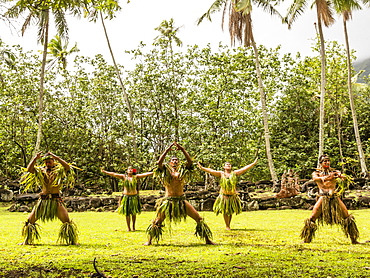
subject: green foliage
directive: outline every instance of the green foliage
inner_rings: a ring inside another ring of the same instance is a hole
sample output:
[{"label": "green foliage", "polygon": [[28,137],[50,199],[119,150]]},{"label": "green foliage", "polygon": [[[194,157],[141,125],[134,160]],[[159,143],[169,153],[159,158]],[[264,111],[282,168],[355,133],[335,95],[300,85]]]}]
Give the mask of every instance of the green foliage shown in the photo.
[{"label": "green foliage", "polygon": [[[146,50],[144,43],[129,53],[137,63],[133,70],[126,72],[125,85],[135,115],[134,126],[137,136],[137,159],[134,159],[131,131],[128,121],[128,110],[114,69],[100,54],[93,58],[77,56],[70,71],[51,68],[45,74],[45,99],[42,150],[53,152],[82,169],[78,174],[78,181],[88,186],[103,186],[107,183],[113,191],[118,191],[117,180],[100,175],[100,166],[109,171],[121,172],[131,165],[143,172],[153,169],[156,160],[168,144],[177,140],[187,149],[194,160],[214,169],[221,169],[224,162],[229,161],[237,168],[248,165],[259,152],[259,164],[244,175],[242,179],[255,181],[270,178],[262,137],[263,131],[257,80],[255,74],[254,56],[251,49],[242,47],[231,49],[221,45],[216,50],[209,47],[188,46],[183,52],[174,50],[164,34],[152,49]],[[294,57],[280,54],[280,49],[267,49],[260,45],[259,50],[261,67],[269,113],[272,150],[277,172],[281,174],[290,167],[301,173],[300,178],[309,178],[316,165],[317,155],[320,72],[320,57]],[[0,47],[6,52],[11,52],[15,58],[12,66],[0,59],[2,80],[0,110],[0,166],[1,175],[12,178],[19,178],[19,169],[27,165],[33,151],[37,127],[37,102],[40,60],[35,54],[26,53],[19,47],[9,47],[3,43]],[[328,81],[325,125],[326,151],[333,159],[333,166],[355,177],[359,171],[356,147],[345,81],[346,72],[344,48],[334,41],[327,46]],[[356,88],[355,99],[361,138],[367,159],[370,135],[368,128],[370,116],[367,108],[370,102],[368,85]],[[203,172],[197,178],[202,179]]]}]

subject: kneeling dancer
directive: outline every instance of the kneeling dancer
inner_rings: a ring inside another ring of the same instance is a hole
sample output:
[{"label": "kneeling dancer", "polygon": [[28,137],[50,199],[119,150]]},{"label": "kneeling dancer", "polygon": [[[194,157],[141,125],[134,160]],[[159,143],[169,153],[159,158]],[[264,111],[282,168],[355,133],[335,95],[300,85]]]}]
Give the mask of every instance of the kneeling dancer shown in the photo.
[{"label": "kneeling dancer", "polygon": [[[147,228],[148,240],[144,245],[151,245],[154,238],[157,242],[161,239],[163,231],[163,222],[166,218],[169,223],[173,222],[177,223],[189,216],[197,222],[195,235],[205,240],[206,244],[215,244],[211,241],[212,237],[212,233],[210,229],[203,219],[190,203],[185,200],[183,188],[189,179],[194,168],[192,160],[186,150],[176,142],[173,142],[163,153],[157,162],[158,167],[153,174],[158,177],[165,188],[165,197],[157,200],[156,205],[156,218],[153,220],[151,225]],[[181,150],[185,156],[187,161],[185,165],[179,163],[179,159],[173,156],[168,164],[163,162],[167,153],[171,150],[173,146],[176,147],[176,150]]]},{"label": "kneeling dancer", "polygon": [[302,230],[301,237],[305,243],[310,243],[314,237],[317,229],[317,225],[314,221],[317,219],[319,225],[327,224],[332,225],[336,224],[341,226],[345,235],[351,239],[352,244],[360,243],[357,240],[359,236],[359,232],[353,216],[348,211],[340,197],[341,193],[337,191],[337,184],[341,185],[349,182],[348,177],[330,167],[330,158],[326,154],[319,157],[320,168],[313,172],[312,177],[313,179],[319,187],[319,197],[313,209],[311,217],[305,220],[305,225]]},{"label": "kneeling dancer", "polygon": [[[74,182],[74,172],[71,165],[49,151],[44,157],[40,151],[30,162],[26,170],[27,172],[21,177],[21,183],[26,185],[25,190],[31,189],[35,190],[41,187],[40,197],[24,225],[21,233],[24,238],[23,245],[34,244],[34,240],[40,240],[39,225],[35,222],[39,219],[44,222],[53,220],[58,217],[62,223],[59,233],[58,241],[69,245],[73,245],[77,244],[78,236],[77,226],[69,217],[65,205],[62,200],[60,192],[64,183],[67,186],[72,187]],[[43,164],[35,167],[36,161],[42,157]]]}]

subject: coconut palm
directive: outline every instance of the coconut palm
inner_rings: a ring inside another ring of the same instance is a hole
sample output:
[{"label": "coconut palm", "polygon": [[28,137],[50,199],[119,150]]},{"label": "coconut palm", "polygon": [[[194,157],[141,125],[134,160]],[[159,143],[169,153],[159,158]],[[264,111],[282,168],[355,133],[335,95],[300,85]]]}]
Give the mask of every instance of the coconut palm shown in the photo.
[{"label": "coconut palm", "polygon": [[[320,41],[321,70],[320,106],[319,127],[319,149],[318,158],[323,154],[324,146],[324,123],[325,111],[324,107],[326,90],[326,63],[325,44],[323,32],[322,27],[323,23],[327,27],[334,23],[333,11],[331,6],[331,2],[327,0],[312,0],[312,6],[316,5],[317,21],[317,27],[319,35]],[[291,28],[292,23],[303,13],[307,6],[309,1],[307,0],[294,0],[290,7],[289,6],[286,22],[288,23],[288,27]]]},{"label": "coconut palm", "polygon": [[70,11],[74,15],[80,15],[80,8],[84,3],[77,0],[73,1],[56,0],[58,1],[36,0],[20,0],[18,1],[14,1],[14,5],[8,9],[5,15],[10,18],[17,18],[25,14],[27,14],[21,29],[22,35],[23,35],[32,22],[37,22],[38,32],[38,42],[43,45],[43,52],[40,79],[40,88],[38,102],[38,129],[36,143],[34,153],[38,152],[40,148],[42,136],[42,129],[44,105],[44,84],[46,60],[47,54],[50,21],[51,14],[54,18],[54,21],[57,33],[63,38],[68,39],[68,29],[65,14],[66,11]]},{"label": "coconut palm", "polygon": [[60,36],[56,35],[49,43],[48,46],[48,50],[47,54],[51,57],[55,57],[53,59],[49,60],[48,59],[49,67],[51,67],[57,62],[60,64],[63,69],[66,69],[67,65],[67,56],[80,50],[77,47],[77,43],[70,49],[68,51],[68,42],[63,42]]},{"label": "coconut palm", "polygon": [[266,154],[268,161],[270,173],[273,181],[276,182],[278,179],[275,170],[271,153],[270,139],[270,135],[268,123],[268,117],[265,92],[264,89],[257,45],[255,41],[253,33],[251,11],[252,13],[252,4],[254,4],[268,12],[272,15],[275,15],[281,18],[281,16],[273,6],[280,1],[248,0],[216,0],[211,6],[208,11],[199,18],[198,23],[199,24],[205,19],[211,20],[211,14],[219,11],[223,8],[222,25],[227,14],[229,18],[229,31],[232,45],[235,45],[236,39],[247,47],[252,46],[254,52],[256,71],[258,82],[264,127],[264,136],[265,140]]},{"label": "coconut palm", "polygon": [[358,150],[359,158],[361,168],[361,172],[365,177],[368,172],[365,160],[364,154],[360,137],[355,106],[354,102],[354,98],[352,88],[352,79],[351,70],[352,72],[351,54],[349,44],[347,28],[347,21],[352,19],[352,11],[361,9],[360,1],[365,4],[370,4],[370,0],[354,1],[356,0],[333,0],[333,4],[336,12],[342,15],[343,24],[344,30],[345,42],[347,58],[347,80],[348,90],[353,121],[354,130],[356,142]]}]

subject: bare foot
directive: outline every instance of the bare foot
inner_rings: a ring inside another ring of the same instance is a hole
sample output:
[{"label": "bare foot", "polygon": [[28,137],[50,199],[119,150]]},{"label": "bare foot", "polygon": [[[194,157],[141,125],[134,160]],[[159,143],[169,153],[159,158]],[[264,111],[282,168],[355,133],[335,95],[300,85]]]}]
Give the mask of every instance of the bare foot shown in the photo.
[{"label": "bare foot", "polygon": [[217,244],[211,241],[212,240],[207,239],[206,242],[207,245],[215,245]]},{"label": "bare foot", "polygon": [[152,244],[149,240],[148,242],[147,242],[142,245],[147,246],[148,246]]},{"label": "bare foot", "polygon": [[231,228],[230,227],[226,227],[226,230],[231,230]]},{"label": "bare foot", "polygon": [[350,242],[353,244],[362,244],[356,240],[354,241]]}]

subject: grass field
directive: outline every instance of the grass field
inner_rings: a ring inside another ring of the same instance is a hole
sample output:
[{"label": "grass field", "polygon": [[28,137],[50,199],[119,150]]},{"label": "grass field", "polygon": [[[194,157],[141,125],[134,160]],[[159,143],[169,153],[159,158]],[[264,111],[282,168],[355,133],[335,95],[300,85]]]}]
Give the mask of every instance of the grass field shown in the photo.
[{"label": "grass field", "polygon": [[[216,216],[211,212],[200,212],[213,231],[215,246],[207,246],[194,236],[195,222],[190,218],[179,225],[172,225],[172,233],[166,231],[161,242],[152,246],[142,246],[146,239],[145,230],[154,216],[154,212],[145,212],[138,216],[137,232],[127,232],[123,217],[111,212],[94,212],[70,213],[71,218],[77,223],[80,233],[80,246],[63,246],[56,243],[60,222],[41,223],[41,240],[37,245],[31,246],[18,245],[22,240],[20,232],[27,214],[8,212],[3,205],[0,209],[1,240],[0,245],[0,277],[89,277],[94,271],[92,262],[95,257],[99,268],[107,277],[326,277],[370,277],[370,243],[358,245],[351,245],[350,240],[345,237],[339,227],[321,226],[312,244],[303,244],[299,238],[304,219],[310,215],[310,211],[298,210],[276,210],[245,212],[232,218],[232,231],[225,231],[222,216]],[[360,233],[360,242],[370,241],[370,210],[351,211],[355,215]]]}]

